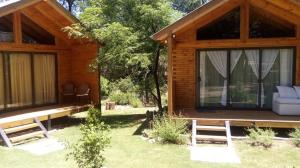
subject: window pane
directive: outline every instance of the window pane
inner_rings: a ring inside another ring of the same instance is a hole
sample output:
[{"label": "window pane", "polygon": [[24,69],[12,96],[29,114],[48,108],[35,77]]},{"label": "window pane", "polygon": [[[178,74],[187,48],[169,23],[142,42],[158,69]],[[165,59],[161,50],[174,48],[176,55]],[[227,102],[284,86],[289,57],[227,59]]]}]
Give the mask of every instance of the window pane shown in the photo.
[{"label": "window pane", "polygon": [[[259,50],[245,50],[247,51],[242,51],[241,55],[234,68],[231,67],[230,88],[230,103],[232,107],[237,108],[256,108],[258,104],[258,92],[259,88],[258,79],[259,71],[258,73],[259,65]],[[235,51],[231,51],[231,55],[237,55],[233,52],[237,52]],[[235,65],[232,62],[231,66]],[[233,60],[232,57],[231,60]]]},{"label": "window pane", "polygon": [[0,42],[14,42],[13,25],[13,18],[12,14],[8,15],[5,16],[1,17],[0,18]]},{"label": "window pane", "polygon": [[202,28],[198,29],[197,34],[197,40],[201,40],[220,39],[239,39],[240,37],[240,8],[237,8],[214,22]]},{"label": "window pane", "polygon": [[56,101],[56,93],[55,80],[56,82],[55,75],[55,55],[47,54],[35,54],[34,57],[34,75],[35,81],[34,79],[35,85],[35,104],[44,104],[55,103]]},{"label": "window pane", "polygon": [[20,107],[32,105],[32,86],[31,67],[31,63],[30,54],[19,54],[13,53],[15,54],[10,54],[9,58],[10,76],[11,97],[11,101],[8,105],[9,108],[18,107]]},{"label": "window pane", "polygon": [[211,51],[207,52],[203,51],[204,52],[200,52],[200,76],[201,80],[200,85],[200,106],[203,107],[217,107],[226,106],[227,98],[227,79],[226,81],[227,73],[227,51]]},{"label": "window pane", "polygon": [[4,61],[3,61],[4,59],[2,53],[0,53],[0,110],[3,110],[4,108],[4,71],[3,73],[4,65]]},{"label": "window pane", "polygon": [[279,18],[267,13],[261,9],[257,9],[252,7],[250,10],[250,30],[249,34],[250,38],[262,38],[283,37],[295,37],[295,25],[292,24]]},{"label": "window pane", "polygon": [[22,31],[22,35],[23,43],[43,44],[48,44],[52,45],[55,44],[55,37],[37,24],[27,17],[23,15],[21,17]]}]

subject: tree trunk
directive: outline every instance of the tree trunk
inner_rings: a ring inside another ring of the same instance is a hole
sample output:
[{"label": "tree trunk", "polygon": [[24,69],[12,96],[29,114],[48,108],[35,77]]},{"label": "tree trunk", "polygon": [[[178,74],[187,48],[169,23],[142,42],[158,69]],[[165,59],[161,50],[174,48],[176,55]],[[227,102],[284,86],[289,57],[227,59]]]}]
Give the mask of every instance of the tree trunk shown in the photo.
[{"label": "tree trunk", "polygon": [[154,71],[153,73],[155,82],[157,95],[156,97],[157,103],[159,109],[159,113],[160,111],[162,114],[163,107],[162,109],[161,95],[160,91],[159,78],[159,72],[158,74],[159,66],[159,62],[161,47],[159,43],[156,48],[155,54]]}]

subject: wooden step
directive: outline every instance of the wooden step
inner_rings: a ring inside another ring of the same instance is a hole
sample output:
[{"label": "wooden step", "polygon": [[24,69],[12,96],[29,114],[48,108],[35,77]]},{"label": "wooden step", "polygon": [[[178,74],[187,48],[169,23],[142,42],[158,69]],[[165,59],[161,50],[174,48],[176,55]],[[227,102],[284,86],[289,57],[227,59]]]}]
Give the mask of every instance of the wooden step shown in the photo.
[{"label": "wooden step", "polygon": [[4,132],[7,134],[9,134],[25,130],[37,127],[40,126],[36,123],[32,123],[32,124],[23,125],[19,126],[6,129],[4,129]]},{"label": "wooden step", "polygon": [[198,140],[209,141],[227,141],[227,137],[226,136],[222,136],[210,135],[196,135],[196,139]]},{"label": "wooden step", "polygon": [[197,131],[198,130],[207,131],[224,131],[225,132],[226,131],[226,127],[218,126],[196,126]]},{"label": "wooden step", "polygon": [[37,131],[35,132],[34,132],[18,136],[10,138],[9,138],[11,142],[14,142],[12,143],[27,139],[35,137],[41,135],[43,135],[44,132],[42,131]]}]

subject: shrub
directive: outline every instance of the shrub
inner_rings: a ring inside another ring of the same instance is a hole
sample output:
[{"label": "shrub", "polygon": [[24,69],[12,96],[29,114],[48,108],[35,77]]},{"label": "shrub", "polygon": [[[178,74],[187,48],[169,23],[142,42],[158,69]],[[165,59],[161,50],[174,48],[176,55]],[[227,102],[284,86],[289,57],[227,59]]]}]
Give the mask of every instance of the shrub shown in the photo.
[{"label": "shrub", "polygon": [[128,94],[120,91],[121,90],[115,90],[117,91],[113,91],[110,95],[109,98],[110,100],[115,102],[119,105],[125,105],[129,104],[129,98]]},{"label": "shrub", "polygon": [[92,106],[89,110],[87,119],[86,123],[80,126],[81,136],[79,140],[73,144],[67,144],[69,151],[68,156],[67,154],[67,159],[73,158],[78,166],[80,168],[102,168],[104,164],[105,159],[103,154],[105,150],[110,144],[110,139],[108,135],[109,127],[104,124],[101,120],[101,112],[93,107]]},{"label": "shrub", "polygon": [[294,132],[289,133],[289,135],[292,139],[293,144],[297,147],[300,147],[300,128],[298,128],[293,131]]},{"label": "shrub", "polygon": [[248,128],[250,143],[252,146],[263,146],[265,148],[270,148],[273,144],[273,140],[275,136],[276,135],[274,131],[270,129],[263,129],[256,127],[252,128]]},{"label": "shrub", "polygon": [[155,119],[154,120],[153,126],[153,130],[152,134],[155,138],[159,140],[163,143],[181,144],[185,144],[187,141],[187,139],[185,135],[187,132],[187,121],[182,119],[174,119],[173,117],[169,116],[162,116],[164,117],[159,117]]},{"label": "shrub", "polygon": [[135,97],[131,97],[129,100],[129,104],[133,107],[136,108],[144,106],[142,104],[142,103],[139,98]]},{"label": "shrub", "polygon": [[101,94],[102,98],[104,95],[105,97],[109,95],[109,80],[107,79],[103,76],[101,76],[100,82],[101,90]]}]

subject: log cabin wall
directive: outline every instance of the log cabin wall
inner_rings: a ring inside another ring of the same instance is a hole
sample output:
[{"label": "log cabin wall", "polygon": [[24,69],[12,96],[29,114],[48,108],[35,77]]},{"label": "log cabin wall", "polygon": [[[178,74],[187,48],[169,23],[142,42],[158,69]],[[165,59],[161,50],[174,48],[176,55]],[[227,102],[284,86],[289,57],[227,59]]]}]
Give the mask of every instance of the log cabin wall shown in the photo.
[{"label": "log cabin wall", "polygon": [[91,88],[91,98],[93,103],[98,104],[100,103],[99,87],[100,83],[99,78],[99,74],[97,70],[96,71],[90,68],[89,65],[93,63],[98,54],[98,45],[94,43],[89,43],[91,44],[77,44],[72,46],[71,64],[72,68],[71,77],[72,81],[74,81],[75,85],[79,86],[80,84],[87,83]]}]

